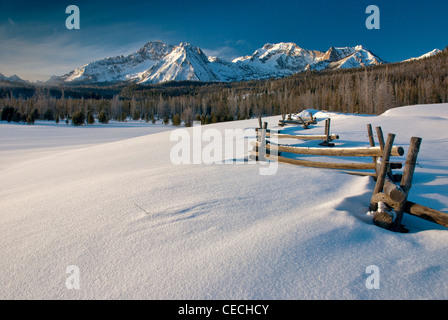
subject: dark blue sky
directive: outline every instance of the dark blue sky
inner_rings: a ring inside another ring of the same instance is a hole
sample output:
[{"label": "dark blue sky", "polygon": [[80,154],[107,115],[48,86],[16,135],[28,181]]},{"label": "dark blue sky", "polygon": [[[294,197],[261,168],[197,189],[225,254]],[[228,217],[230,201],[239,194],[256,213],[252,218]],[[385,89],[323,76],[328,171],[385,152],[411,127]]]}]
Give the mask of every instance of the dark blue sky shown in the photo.
[{"label": "dark blue sky", "polygon": [[[33,80],[46,80],[52,75],[60,75],[84,64],[105,57],[131,53],[150,41],[158,39],[174,45],[184,42],[189,42],[200,47],[208,54],[230,59],[238,56],[251,54],[266,43],[293,42],[305,49],[326,50],[331,46],[346,46],[363,45],[385,60],[391,62],[419,56],[436,48],[443,49],[448,43],[448,0],[409,1],[399,0],[314,0],[310,1],[292,0],[275,1],[257,0],[188,1],[158,0],[96,1],[92,0],[82,1],[71,0],[46,1],[0,0],[0,72],[6,75],[17,74],[23,78]],[[71,4],[77,5],[80,10],[80,30],[68,30],[65,26],[66,15],[65,8]],[[368,16],[365,12],[367,5],[376,4],[380,10],[380,30],[368,30],[364,24]]]}]

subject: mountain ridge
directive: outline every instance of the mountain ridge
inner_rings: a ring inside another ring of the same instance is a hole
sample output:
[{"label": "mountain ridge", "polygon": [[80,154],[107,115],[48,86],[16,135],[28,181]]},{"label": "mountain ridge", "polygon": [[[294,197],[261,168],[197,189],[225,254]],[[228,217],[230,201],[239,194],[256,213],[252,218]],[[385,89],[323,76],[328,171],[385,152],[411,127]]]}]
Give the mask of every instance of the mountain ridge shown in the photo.
[{"label": "mountain ridge", "polygon": [[[217,57],[208,57],[200,48],[189,43],[183,42],[176,46],[168,45],[159,40],[147,43],[134,53],[124,56],[111,57],[88,63],[60,77],[52,77],[49,82],[78,83],[123,82],[133,82],[141,84],[150,84],[184,80],[214,82],[227,82],[253,80],[284,77],[310,69],[316,70],[359,67],[386,63],[384,61],[362,46],[337,48],[332,47],[325,52],[305,49],[292,42],[268,43],[256,50],[251,55],[241,56],[230,61]],[[352,59],[349,64],[345,64],[342,60],[358,52],[358,56]]]},{"label": "mountain ridge", "polygon": [[[45,83],[72,84],[115,83],[124,82],[143,84],[153,84],[176,81],[229,82],[280,78],[311,69],[316,71],[355,68],[388,63],[368,49],[361,45],[350,47],[336,47],[332,46],[326,51],[304,49],[292,42],[268,43],[257,49],[250,55],[241,56],[228,61],[219,57],[207,56],[200,48],[190,43],[183,42],[176,46],[158,40],[148,42],[135,52],[130,54],[106,58],[87,63],[61,76],[53,76]],[[436,49],[420,57],[408,59],[403,61],[412,61],[433,55],[441,51]],[[17,77],[6,77],[1,75],[0,80],[14,82],[23,80]]]}]

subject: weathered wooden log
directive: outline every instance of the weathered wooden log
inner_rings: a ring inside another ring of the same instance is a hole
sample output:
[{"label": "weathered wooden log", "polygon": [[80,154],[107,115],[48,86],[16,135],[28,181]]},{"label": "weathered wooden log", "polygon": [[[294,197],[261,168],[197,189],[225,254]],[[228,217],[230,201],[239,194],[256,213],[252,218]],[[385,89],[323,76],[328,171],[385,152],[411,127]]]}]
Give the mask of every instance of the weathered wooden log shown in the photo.
[{"label": "weathered wooden log", "polygon": [[386,175],[383,189],[384,193],[390,197],[393,201],[398,203],[404,201],[405,197],[405,194],[403,190],[397,185],[387,176]]},{"label": "weathered wooden log", "polygon": [[[383,150],[385,144],[382,129],[379,125],[379,127],[376,127],[377,135],[379,143],[381,150]],[[391,176],[393,175],[392,168],[389,166],[387,166],[387,175]]]},{"label": "weathered wooden log", "polygon": [[299,116],[298,115],[298,119],[302,122],[302,126],[306,129],[308,129],[310,123],[309,123],[305,121]]},{"label": "weathered wooden log", "polygon": [[400,230],[402,218],[408,195],[411,187],[417,159],[422,139],[418,137],[412,137],[411,140],[408,152],[401,182],[400,186],[403,191],[405,196],[403,200],[399,202],[399,206],[396,210],[397,214],[397,217],[392,226],[390,230],[396,231]]},{"label": "weathered wooden log", "polygon": [[[322,140],[326,138],[326,136],[324,135],[293,135],[278,133],[270,133],[268,130],[267,135],[269,138],[271,135],[276,137],[280,139],[289,139],[308,140]],[[329,136],[329,140],[335,140],[339,139],[339,135],[333,134]]]},{"label": "weathered wooden log", "polygon": [[279,126],[283,126],[287,124],[292,124],[301,125],[306,129],[308,129],[309,125],[313,123],[313,121],[307,121],[303,120],[299,115],[297,120],[292,120],[289,116],[289,119],[287,120],[279,120]]},{"label": "weathered wooden log", "polygon": [[330,137],[330,124],[331,118],[327,118],[325,121],[325,138],[319,145],[323,146],[334,147],[334,143],[330,142],[329,135]]},{"label": "weathered wooden log", "polygon": [[312,117],[301,117],[302,120],[310,124],[316,124],[317,122],[317,121],[314,117],[310,116]]},{"label": "weathered wooden log", "polygon": [[383,202],[378,202],[377,207],[378,205],[378,210],[374,213],[373,222],[374,224],[383,228],[388,229],[396,218],[396,215],[392,208],[385,203]]},{"label": "weathered wooden log", "polygon": [[[283,163],[285,163],[309,167],[320,168],[351,170],[365,170],[374,169],[374,164],[370,163],[343,163],[325,162],[321,162],[305,160],[293,159],[280,156],[266,155],[266,158]],[[258,155],[258,152],[252,151],[252,155]]]},{"label": "weathered wooden log", "polygon": [[374,172],[357,171],[351,171],[343,170],[342,172],[352,175],[363,176],[370,176],[376,178],[376,173]]},{"label": "weathered wooden log", "polygon": [[376,127],[377,135],[379,144],[381,149],[384,149],[385,143],[383,135],[382,128],[379,126],[380,127]]},{"label": "weathered wooden log", "polygon": [[266,133],[265,129],[259,129],[257,132],[257,145],[259,148],[258,152],[256,159],[258,161],[263,161],[265,160],[266,150]]},{"label": "weathered wooden log", "polygon": [[373,195],[371,199],[372,202],[376,204],[380,202],[383,202],[387,204],[391,207],[395,209],[398,207],[398,203],[394,201],[386,194],[382,192],[380,192],[378,193]]},{"label": "weathered wooden log", "polygon": [[[443,226],[448,227],[448,213],[433,209],[429,207],[415,203],[410,201],[406,201],[404,208],[404,212],[431,222],[433,222]],[[399,204],[391,199],[389,196],[383,193],[377,193],[371,200],[377,203],[380,202],[388,203],[387,204],[396,210],[399,209]]]},{"label": "weathered wooden log", "polygon": [[438,224],[443,226],[448,227],[448,214],[413,202],[407,201],[403,211],[405,212],[418,217]]},{"label": "weathered wooden log", "polygon": [[[401,169],[403,165],[401,162],[389,162],[387,166],[391,169]],[[379,157],[377,157],[376,169],[375,169],[377,173],[379,171],[381,164],[381,158]],[[387,177],[391,178],[392,181],[393,179],[393,177],[399,175],[391,174],[387,173]],[[399,179],[400,180],[395,181],[394,179],[394,182],[400,182],[401,180],[401,175]]]},{"label": "weathered wooden log", "polygon": [[[395,134],[389,134],[387,140],[386,144],[384,145],[381,164],[380,168],[377,171],[377,179],[374,190],[373,195],[380,193],[383,189],[385,178],[387,173],[388,163],[390,158],[393,145],[393,142],[395,138]],[[371,212],[377,211],[377,204],[371,201],[369,208]],[[375,168],[376,170],[376,164],[373,164]]]},{"label": "weathered wooden log", "polygon": [[302,125],[304,122],[303,120],[299,119],[295,120],[280,120],[278,121],[286,124],[298,124]]},{"label": "weathered wooden log", "polygon": [[[265,145],[267,149],[275,149],[279,151],[297,154],[311,155],[326,156],[343,156],[364,157],[381,156],[381,151],[379,147],[364,147],[342,148],[330,148],[308,147],[295,147],[291,146],[270,144]],[[391,155],[398,155],[403,152],[401,147],[393,146],[391,150]],[[256,145],[256,142],[252,142],[251,145]]]},{"label": "weathered wooden log", "polygon": [[[370,145],[371,147],[375,147],[375,143],[371,124],[367,124],[367,129]],[[377,157],[375,156],[373,156],[373,163],[376,163],[377,161]]]},{"label": "weathered wooden log", "polygon": [[370,145],[371,147],[375,147],[374,137],[373,135],[372,128],[371,124],[367,124],[367,129]]}]

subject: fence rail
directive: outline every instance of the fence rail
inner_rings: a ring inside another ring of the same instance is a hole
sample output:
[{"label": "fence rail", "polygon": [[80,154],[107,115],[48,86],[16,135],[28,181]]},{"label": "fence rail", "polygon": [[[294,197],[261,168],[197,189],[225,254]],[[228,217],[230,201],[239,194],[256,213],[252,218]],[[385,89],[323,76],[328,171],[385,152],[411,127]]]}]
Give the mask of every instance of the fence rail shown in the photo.
[{"label": "fence rail", "polygon": [[[411,187],[416,163],[422,139],[418,137],[412,137],[406,158],[403,174],[393,174],[392,169],[402,169],[402,163],[390,161],[391,156],[400,157],[404,155],[404,149],[400,146],[393,145],[396,134],[389,133],[385,142],[381,127],[376,127],[379,146],[375,146],[375,141],[371,125],[367,124],[367,131],[370,147],[339,148],[329,141],[340,139],[338,134],[330,134],[330,118],[325,121],[325,135],[295,135],[276,133],[268,129],[265,121],[263,128],[257,128],[257,141],[250,144],[255,148],[251,153],[258,160],[270,160],[288,164],[317,168],[345,170],[355,170],[353,171],[342,171],[346,173],[373,177],[376,181],[369,207],[374,216],[373,221],[375,225],[397,232],[402,232],[406,231],[401,224],[404,212],[408,214],[448,227],[448,214],[407,200]],[[327,162],[298,159],[282,156],[282,152],[300,155],[343,157],[372,157],[373,162]],[[274,144],[267,140],[266,137],[279,139],[324,140],[319,145],[326,147],[300,147],[281,144]],[[374,170],[368,172],[359,170]]]}]

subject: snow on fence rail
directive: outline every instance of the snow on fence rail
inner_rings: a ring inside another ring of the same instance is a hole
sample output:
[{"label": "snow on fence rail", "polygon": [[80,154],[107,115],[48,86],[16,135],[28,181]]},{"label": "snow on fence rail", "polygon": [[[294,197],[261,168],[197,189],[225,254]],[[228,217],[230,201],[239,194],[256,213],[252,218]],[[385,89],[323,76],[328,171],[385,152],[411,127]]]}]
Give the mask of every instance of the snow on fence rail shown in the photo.
[{"label": "snow on fence rail", "polygon": [[[376,182],[369,208],[373,215],[374,224],[383,228],[397,232],[406,231],[401,224],[404,212],[432,222],[448,227],[448,214],[407,200],[411,186],[417,158],[422,139],[418,137],[412,137],[406,159],[403,174],[393,174],[392,169],[402,169],[402,163],[389,161],[391,156],[399,157],[405,155],[402,147],[393,145],[395,134],[389,133],[385,142],[381,126],[376,129],[379,144],[376,148],[371,125],[367,124],[367,131],[371,147],[339,148],[333,146],[332,140],[339,139],[338,135],[330,135],[330,119],[326,119],[325,135],[316,135],[312,136],[302,135],[288,135],[277,133],[267,129],[267,125],[265,121],[263,128],[257,128],[257,141],[252,143],[254,149],[251,153],[257,161],[268,159],[284,163],[317,168],[352,170],[373,170],[373,172],[357,171],[343,171],[350,174],[372,176]],[[303,155],[357,157],[372,157],[373,163],[359,162],[351,163],[302,160],[281,156],[281,152]],[[298,147],[272,143],[265,138],[268,137],[310,140],[324,139],[319,145],[327,147],[322,148]]]}]

